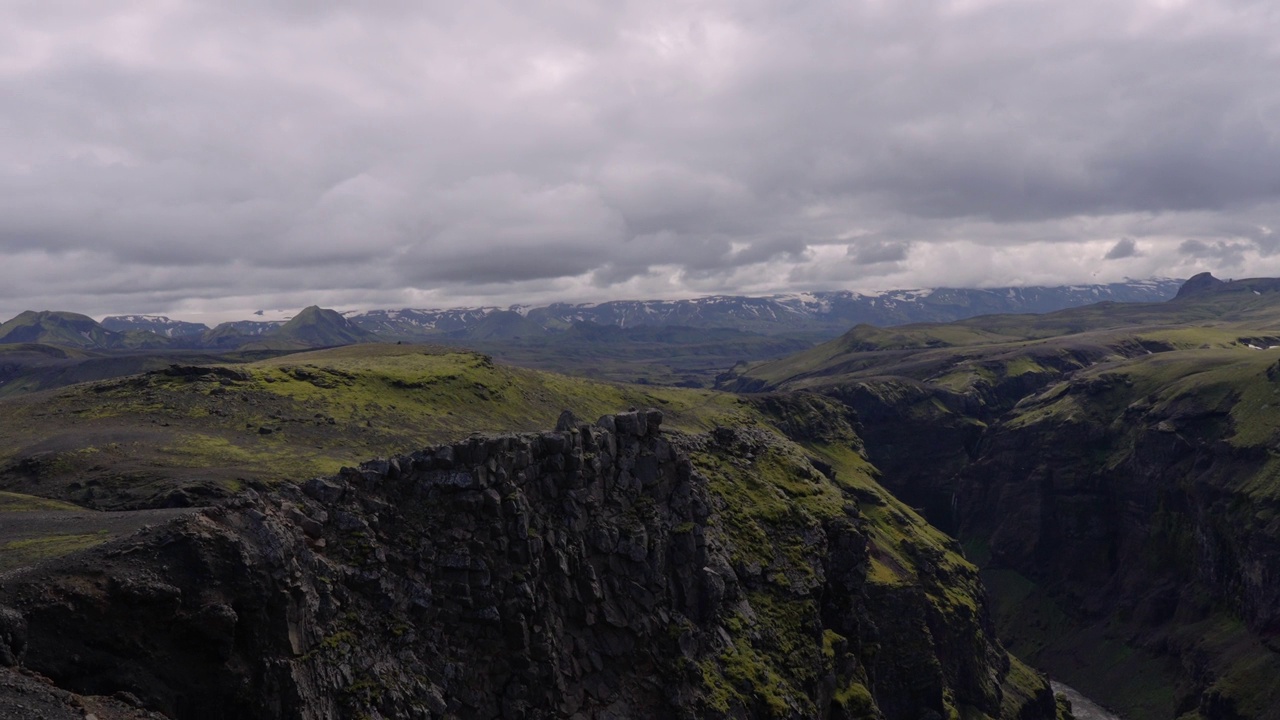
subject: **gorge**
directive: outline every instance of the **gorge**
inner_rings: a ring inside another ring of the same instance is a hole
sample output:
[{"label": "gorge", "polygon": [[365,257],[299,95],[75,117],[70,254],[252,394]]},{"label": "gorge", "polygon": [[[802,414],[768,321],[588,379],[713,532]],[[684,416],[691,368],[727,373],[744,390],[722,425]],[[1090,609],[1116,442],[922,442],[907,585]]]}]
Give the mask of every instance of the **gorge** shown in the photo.
[{"label": "gorge", "polygon": [[[0,399],[10,423],[0,428],[1,703],[41,702],[100,717],[356,717],[1066,718],[1040,669],[1133,720],[1277,718],[1277,456],[1280,281],[1261,279],[1221,283],[1199,278],[1168,303],[1104,304],[1040,315],[988,316],[954,323],[857,328],[799,354],[722,373],[719,391],[605,383],[504,366],[468,350],[368,343],[231,364],[180,366]],[[39,523],[78,512],[75,534]]]}]

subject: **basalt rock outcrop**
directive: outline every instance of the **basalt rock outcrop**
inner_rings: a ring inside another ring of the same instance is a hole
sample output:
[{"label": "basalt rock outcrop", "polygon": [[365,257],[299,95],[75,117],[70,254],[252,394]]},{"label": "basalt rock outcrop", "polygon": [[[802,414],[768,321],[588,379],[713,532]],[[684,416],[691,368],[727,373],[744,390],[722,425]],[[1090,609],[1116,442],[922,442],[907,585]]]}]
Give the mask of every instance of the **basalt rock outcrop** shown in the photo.
[{"label": "basalt rock outcrop", "polygon": [[[882,497],[838,489],[793,445],[764,429],[725,429],[695,438],[663,434],[660,412],[624,412],[588,425],[565,415],[554,432],[472,438],[293,485],[251,490],[231,501],[5,578],[0,594],[0,661],[24,670],[3,670],[0,698],[40,674],[62,703],[84,698],[169,718],[640,718],[644,717],[921,718],[964,712],[967,717],[1050,718],[1057,712],[1046,685],[995,644],[973,568],[925,536],[911,538],[915,521],[901,515],[902,545],[891,549],[859,509],[860,501],[900,515]],[[725,483],[754,483],[752,491],[823,493],[824,513],[808,513],[800,503],[764,528],[727,508]],[[892,582],[875,580],[872,554],[903,553]],[[769,488],[766,473],[785,473],[788,482]],[[734,545],[735,538],[753,542],[750,552]]]}]

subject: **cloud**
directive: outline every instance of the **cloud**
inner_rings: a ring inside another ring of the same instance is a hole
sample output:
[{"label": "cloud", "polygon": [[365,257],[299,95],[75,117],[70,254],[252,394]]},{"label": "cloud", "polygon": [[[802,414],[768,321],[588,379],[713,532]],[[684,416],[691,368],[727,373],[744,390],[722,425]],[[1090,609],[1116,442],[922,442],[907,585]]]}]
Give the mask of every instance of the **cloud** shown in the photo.
[{"label": "cloud", "polygon": [[[38,304],[88,312],[230,312],[285,303],[371,306],[404,303],[519,302],[851,287],[1076,282],[1140,273],[1181,275],[1215,262],[1267,272],[1280,258],[1280,140],[1270,119],[1280,114],[1280,88],[1274,84],[1280,19],[1262,2],[841,2],[622,2],[590,7],[551,0],[527,2],[223,3],[75,1],[15,4],[0,34],[0,316]],[[1057,261],[1075,256],[1126,260],[1102,265]]]},{"label": "cloud", "polygon": [[868,243],[849,244],[847,254],[859,264],[871,265],[890,262],[900,262],[906,260],[910,247],[909,243],[899,242],[880,241]]},{"label": "cloud", "polygon": [[1138,250],[1135,241],[1131,238],[1122,238],[1105,254],[1104,259],[1109,260],[1123,259],[1137,256],[1141,254]]},{"label": "cloud", "polygon": [[1224,268],[1235,268],[1244,265],[1246,255],[1252,248],[1248,243],[1219,241],[1210,243],[1192,239],[1182,242],[1178,248],[1180,253],[1198,259],[1208,259],[1216,261]]}]

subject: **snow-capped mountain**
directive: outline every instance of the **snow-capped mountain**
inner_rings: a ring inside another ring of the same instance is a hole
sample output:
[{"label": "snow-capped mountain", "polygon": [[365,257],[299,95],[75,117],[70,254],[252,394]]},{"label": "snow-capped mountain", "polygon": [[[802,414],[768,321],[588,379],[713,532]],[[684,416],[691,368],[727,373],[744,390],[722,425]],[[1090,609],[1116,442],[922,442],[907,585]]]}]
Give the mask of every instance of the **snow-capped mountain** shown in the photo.
[{"label": "snow-capped mountain", "polygon": [[173,320],[166,316],[156,315],[120,315],[105,317],[100,324],[106,329],[114,332],[147,331],[169,338],[178,338],[198,336],[209,330],[208,326],[201,323]]},{"label": "snow-capped mountain", "polygon": [[344,317],[363,329],[382,335],[393,336],[415,336],[464,330],[475,325],[493,313],[505,310],[497,307],[466,307],[446,309],[415,309],[350,311],[343,313]]},{"label": "snow-capped mountain", "polygon": [[1158,302],[1172,298],[1183,281],[1163,278],[1119,283],[1045,287],[903,289],[874,293],[845,291],[781,294],[763,297],[718,296],[681,300],[616,301],[578,304],[558,303],[540,307],[523,306],[428,309],[375,310],[343,314],[357,326],[387,337],[414,338],[447,334],[461,337],[499,314],[515,313],[549,332],[565,329],[579,322],[630,328],[649,326],[678,326],[708,328],[730,328],[769,334],[803,331],[836,335],[860,323],[884,326],[921,322],[947,322],[986,314],[1009,313],[1040,313],[1105,301],[1124,302]]},{"label": "snow-capped mountain", "polygon": [[0,326],[0,343],[48,343],[99,349],[167,347],[171,348],[235,349],[249,344],[300,347],[380,340],[498,342],[595,338],[616,338],[620,336],[596,331],[614,327],[630,338],[649,337],[651,329],[676,328],[731,330],[807,341],[840,335],[859,323],[888,326],[917,322],[947,322],[985,314],[1008,313],[1040,313],[1100,302],[1159,302],[1173,298],[1182,283],[1175,279],[1156,279],[1099,285],[974,289],[947,288],[895,290],[873,294],[847,291],[780,294],[765,297],[719,296],[680,300],[614,301],[599,303],[557,303],[545,306],[475,307],[440,309],[382,309],[339,314],[317,309],[303,312],[290,327],[285,312],[255,314],[264,319],[225,322],[210,330],[204,324],[174,320],[160,315],[120,315],[107,317],[100,323],[73,313],[24,313]]}]

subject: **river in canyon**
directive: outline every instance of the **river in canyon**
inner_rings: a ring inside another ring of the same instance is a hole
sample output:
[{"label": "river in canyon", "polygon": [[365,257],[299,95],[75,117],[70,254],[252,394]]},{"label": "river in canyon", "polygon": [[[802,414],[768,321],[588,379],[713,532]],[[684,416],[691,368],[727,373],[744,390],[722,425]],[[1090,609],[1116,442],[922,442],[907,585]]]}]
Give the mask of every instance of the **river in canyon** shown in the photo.
[{"label": "river in canyon", "polygon": [[1051,686],[1055,694],[1064,694],[1071,703],[1074,717],[1078,720],[1124,720],[1120,716],[1111,712],[1091,701],[1072,688],[1056,681],[1052,681]]}]

